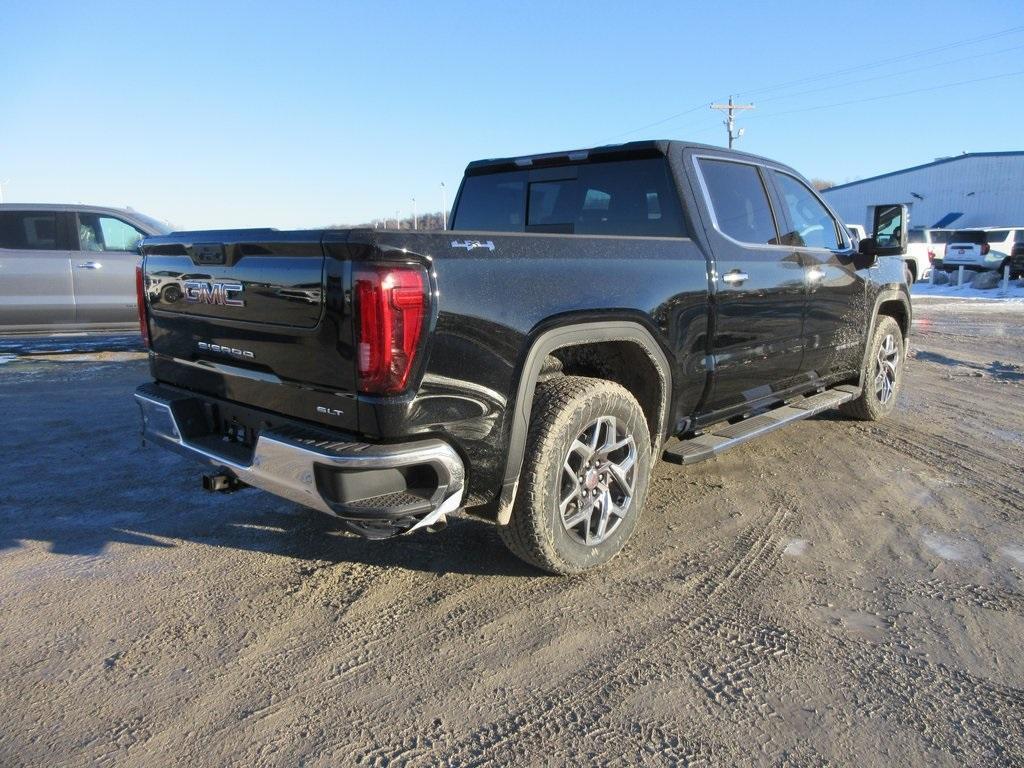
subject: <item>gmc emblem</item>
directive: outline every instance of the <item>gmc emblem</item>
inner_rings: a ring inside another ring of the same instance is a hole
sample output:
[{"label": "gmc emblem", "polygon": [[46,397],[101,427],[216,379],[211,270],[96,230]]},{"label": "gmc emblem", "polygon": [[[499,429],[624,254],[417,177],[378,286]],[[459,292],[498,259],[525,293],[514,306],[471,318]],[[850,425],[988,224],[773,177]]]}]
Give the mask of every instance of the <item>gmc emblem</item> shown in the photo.
[{"label": "gmc emblem", "polygon": [[244,299],[233,297],[232,294],[241,294],[244,289],[240,283],[234,282],[183,281],[184,297],[187,303],[216,305],[236,307],[245,307]]}]

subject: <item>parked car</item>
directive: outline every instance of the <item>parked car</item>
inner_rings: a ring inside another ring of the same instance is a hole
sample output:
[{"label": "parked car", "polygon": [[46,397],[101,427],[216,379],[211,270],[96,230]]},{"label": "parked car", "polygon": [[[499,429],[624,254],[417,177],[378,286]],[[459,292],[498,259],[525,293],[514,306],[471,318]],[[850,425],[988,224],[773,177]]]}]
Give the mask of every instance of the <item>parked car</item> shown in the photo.
[{"label": "parked car", "polygon": [[941,260],[944,246],[953,230],[916,228],[909,230],[907,250],[905,261],[914,281],[929,279],[936,259]]},{"label": "parked car", "polygon": [[970,230],[960,230],[951,234],[945,250],[942,267],[946,272],[956,272],[960,266],[972,270],[1001,270],[1006,266],[1012,266],[1013,262],[1012,252],[1015,243],[1024,242],[1024,228],[979,228]]},{"label": "parked car", "polygon": [[[529,563],[555,573],[579,572],[605,563],[621,550],[639,522],[655,460],[692,464],[797,420],[837,406],[856,419],[879,420],[892,411],[899,392],[911,319],[910,292],[904,280],[905,206],[878,206],[872,236],[855,249],[843,224],[805,179],[784,164],[718,147],[662,141],[470,163],[456,199],[450,231],[334,230],[181,232],[144,241],[139,304],[154,380],[136,390],[146,440],[208,464],[204,485],[214,491],[252,485],[341,519],[350,530],[373,539],[440,526],[456,509],[494,520],[509,549]],[[189,274],[185,289],[170,297],[161,279]]]},{"label": "parked car", "polygon": [[0,208],[0,333],[30,333],[75,330],[129,330],[137,327],[135,273],[141,240],[148,236],[169,233],[169,226],[138,212],[113,208],[75,205],[3,204]]}]

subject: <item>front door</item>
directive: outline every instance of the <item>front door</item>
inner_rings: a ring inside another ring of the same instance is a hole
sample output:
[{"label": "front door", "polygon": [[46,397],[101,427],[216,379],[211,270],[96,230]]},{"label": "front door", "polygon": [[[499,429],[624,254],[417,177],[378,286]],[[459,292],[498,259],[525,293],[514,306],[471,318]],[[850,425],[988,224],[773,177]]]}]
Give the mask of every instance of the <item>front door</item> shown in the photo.
[{"label": "front door", "polygon": [[121,219],[108,214],[79,212],[77,216],[78,251],[72,260],[72,270],[76,308],[76,322],[81,325],[110,326],[137,322],[135,267],[139,256],[138,247],[145,234]]},{"label": "front door", "polygon": [[707,210],[701,213],[708,219],[705,227],[714,257],[712,295],[711,387],[702,410],[718,412],[736,408],[743,410],[773,401],[775,393],[796,385],[802,356],[802,328],[806,294],[803,263],[793,249],[781,244],[776,215],[767,192],[765,170],[756,165],[703,155],[694,159]]},{"label": "front door", "polygon": [[69,243],[62,241],[64,213],[44,210],[8,210],[0,212],[0,330],[42,330],[48,327],[73,324],[75,315],[70,260]]},{"label": "front door", "polygon": [[868,325],[864,314],[866,310],[866,286],[854,263],[856,252],[844,229],[814,192],[802,181],[787,173],[770,169],[769,176],[775,186],[782,211],[781,221],[785,221],[783,240],[797,251],[806,269],[808,296],[803,332],[804,355],[801,368],[812,381],[835,380],[845,375],[855,375],[859,369],[864,346],[864,330]]}]

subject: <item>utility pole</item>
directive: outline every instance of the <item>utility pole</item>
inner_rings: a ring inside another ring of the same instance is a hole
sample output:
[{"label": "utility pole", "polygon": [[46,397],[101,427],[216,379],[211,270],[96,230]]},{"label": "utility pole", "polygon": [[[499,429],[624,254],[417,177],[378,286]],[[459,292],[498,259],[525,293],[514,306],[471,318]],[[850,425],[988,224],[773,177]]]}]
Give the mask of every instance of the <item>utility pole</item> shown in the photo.
[{"label": "utility pole", "polygon": [[742,137],[745,130],[741,128],[738,132],[734,132],[735,122],[734,111],[752,110],[756,107],[752,104],[737,105],[733,103],[733,98],[731,94],[727,104],[712,104],[711,109],[727,112],[727,118],[723,124],[727,127],[728,135],[728,148],[732,149],[734,141]]},{"label": "utility pole", "polygon": [[442,217],[442,229],[447,230],[447,214],[446,191],[445,183],[442,181],[440,184],[441,197],[442,207],[441,205]]}]

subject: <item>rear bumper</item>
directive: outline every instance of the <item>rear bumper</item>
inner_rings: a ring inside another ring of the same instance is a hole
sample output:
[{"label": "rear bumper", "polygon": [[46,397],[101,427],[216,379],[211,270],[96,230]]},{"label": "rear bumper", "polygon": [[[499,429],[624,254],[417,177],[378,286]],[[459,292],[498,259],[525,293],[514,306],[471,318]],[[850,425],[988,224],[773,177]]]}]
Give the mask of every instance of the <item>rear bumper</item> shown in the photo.
[{"label": "rear bumper", "polygon": [[[446,515],[460,509],[466,476],[461,458],[449,444],[434,438],[394,444],[370,444],[295,423],[279,422],[270,427],[257,415],[248,419],[256,439],[248,444],[226,441],[220,430],[211,426],[211,415],[222,402],[158,384],[147,384],[136,390],[135,397],[141,411],[143,438],[227,473],[252,486],[347,521],[353,530],[369,537],[380,538],[441,523]],[[250,410],[235,406],[234,412]]]}]

